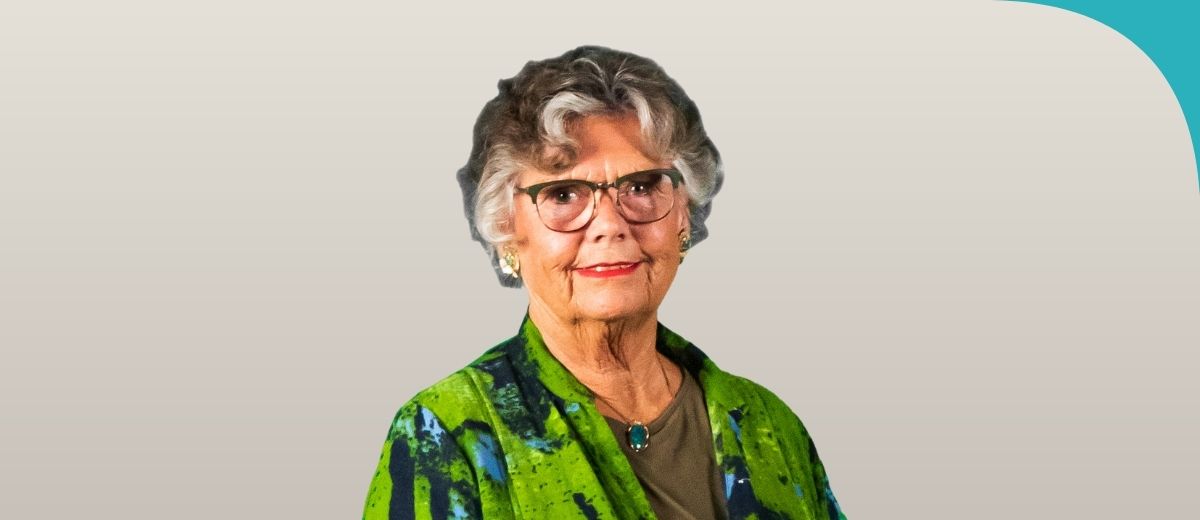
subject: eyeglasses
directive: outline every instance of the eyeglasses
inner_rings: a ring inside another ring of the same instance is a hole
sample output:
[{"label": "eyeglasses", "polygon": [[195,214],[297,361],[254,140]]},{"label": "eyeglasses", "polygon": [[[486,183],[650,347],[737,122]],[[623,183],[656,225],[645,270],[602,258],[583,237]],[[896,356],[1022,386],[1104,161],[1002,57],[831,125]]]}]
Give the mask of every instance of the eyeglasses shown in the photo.
[{"label": "eyeglasses", "polygon": [[676,192],[683,178],[681,173],[673,169],[656,169],[631,173],[620,177],[611,183],[596,183],[575,179],[559,180],[536,184],[523,188],[516,188],[516,192],[527,193],[535,205],[540,218],[549,229],[562,232],[570,232],[583,228],[593,217],[598,200],[597,192],[612,187],[616,188],[615,204],[621,216],[631,223],[650,223],[664,218],[673,208]]}]

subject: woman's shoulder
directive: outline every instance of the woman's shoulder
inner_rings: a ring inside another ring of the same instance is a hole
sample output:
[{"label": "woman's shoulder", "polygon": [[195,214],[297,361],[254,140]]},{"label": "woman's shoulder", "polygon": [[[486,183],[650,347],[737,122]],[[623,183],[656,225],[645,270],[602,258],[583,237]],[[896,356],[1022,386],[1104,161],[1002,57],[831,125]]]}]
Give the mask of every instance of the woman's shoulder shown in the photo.
[{"label": "woman's shoulder", "polygon": [[718,408],[724,408],[739,421],[743,414],[750,414],[773,423],[795,423],[803,433],[804,428],[798,417],[782,398],[769,388],[747,377],[724,370],[696,345],[661,324],[659,328],[660,341],[666,346],[666,351],[671,353],[675,360],[698,375],[707,399],[714,402]]},{"label": "woman's shoulder", "polygon": [[741,403],[750,412],[755,409],[760,410],[757,415],[774,423],[776,427],[793,427],[798,428],[798,432],[807,436],[807,430],[798,415],[791,406],[773,390],[760,383],[743,376],[733,374],[728,372],[721,371],[720,384],[730,395],[727,399]]},{"label": "woman's shoulder", "polygon": [[488,412],[490,400],[488,386],[492,385],[494,365],[506,363],[510,339],[491,348],[467,365],[449,374],[432,384],[421,389],[403,404],[396,413],[393,424],[414,424],[451,430],[471,421],[488,423],[492,415]]}]

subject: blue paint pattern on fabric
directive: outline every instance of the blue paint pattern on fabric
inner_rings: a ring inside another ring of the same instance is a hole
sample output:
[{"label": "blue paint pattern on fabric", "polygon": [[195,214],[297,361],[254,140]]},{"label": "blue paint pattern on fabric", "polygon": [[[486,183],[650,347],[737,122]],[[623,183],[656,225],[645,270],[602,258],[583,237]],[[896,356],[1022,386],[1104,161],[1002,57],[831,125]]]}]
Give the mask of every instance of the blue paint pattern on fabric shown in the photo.
[{"label": "blue paint pattern on fabric", "polygon": [[422,422],[422,430],[429,433],[434,443],[440,445],[445,432],[440,423],[430,410],[426,408],[421,408]]},{"label": "blue paint pattern on fabric", "polygon": [[573,500],[581,513],[582,513],[587,520],[596,520],[600,517],[598,512],[589,499],[586,498],[583,493],[579,493],[577,492],[572,495]]},{"label": "blue paint pattern on fabric", "polygon": [[553,452],[556,446],[545,439],[539,438],[525,439],[524,444],[529,447],[548,453]]},{"label": "blue paint pattern on fabric", "polygon": [[728,417],[731,428],[735,435],[735,437],[740,444],[741,441],[741,430],[740,426],[734,416],[731,413]]},{"label": "blue paint pattern on fabric", "polygon": [[484,433],[477,433],[476,448],[474,455],[476,465],[484,468],[488,477],[497,482],[505,482],[507,478],[506,472],[500,463],[495,439],[491,435]]},{"label": "blue paint pattern on fabric", "polygon": [[827,499],[829,507],[829,511],[831,518],[838,518],[842,513],[840,506],[831,488],[827,483],[824,489],[824,493]]}]

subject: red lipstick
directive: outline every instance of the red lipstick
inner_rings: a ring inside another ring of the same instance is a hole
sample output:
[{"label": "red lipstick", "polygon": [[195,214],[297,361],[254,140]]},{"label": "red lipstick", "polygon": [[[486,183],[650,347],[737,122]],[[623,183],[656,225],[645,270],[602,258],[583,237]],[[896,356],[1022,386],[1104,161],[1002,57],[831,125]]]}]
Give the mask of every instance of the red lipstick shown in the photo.
[{"label": "red lipstick", "polygon": [[597,278],[606,278],[627,275],[633,273],[640,266],[641,262],[634,262],[632,263],[601,263],[575,269],[575,272],[582,276]]}]

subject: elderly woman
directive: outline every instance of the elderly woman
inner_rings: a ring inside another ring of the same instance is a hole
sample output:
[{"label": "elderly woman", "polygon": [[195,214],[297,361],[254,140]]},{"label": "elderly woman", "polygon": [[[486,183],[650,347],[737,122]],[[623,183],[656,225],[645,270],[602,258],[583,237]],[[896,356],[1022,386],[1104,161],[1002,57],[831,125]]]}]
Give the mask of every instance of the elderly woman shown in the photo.
[{"label": "elderly woman", "polygon": [[703,224],[722,179],[718,152],[705,134],[696,106],[662,69],[646,58],[599,47],[581,47],[556,58],[527,64],[516,77],[499,82],[499,95],[485,106],[474,129],[474,150],[459,176],[473,236],[486,246],[503,285],[526,287],[530,301],[517,335],[488,350],[466,367],[421,391],[399,410],[389,430],[366,503],[364,519],[456,518],[605,519],[677,518],[844,519],[806,427],[782,400],[762,386],[719,369],[700,349],[657,322],[657,310],[689,248],[707,235]]}]

